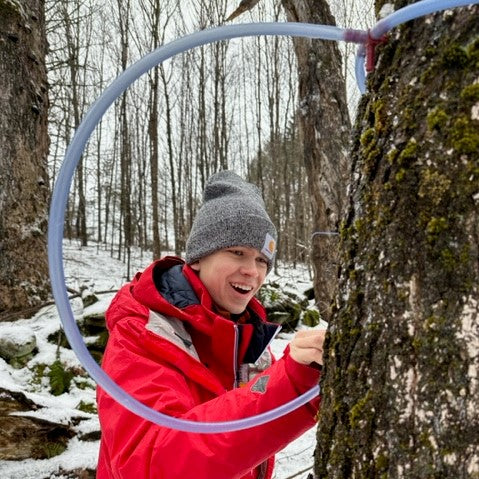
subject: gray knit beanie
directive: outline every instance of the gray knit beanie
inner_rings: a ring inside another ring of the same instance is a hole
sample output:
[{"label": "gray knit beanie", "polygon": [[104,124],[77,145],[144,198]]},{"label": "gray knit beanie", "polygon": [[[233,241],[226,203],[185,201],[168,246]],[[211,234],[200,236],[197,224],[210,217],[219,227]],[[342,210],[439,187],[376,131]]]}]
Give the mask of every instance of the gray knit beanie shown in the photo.
[{"label": "gray knit beanie", "polygon": [[245,181],[233,172],[228,170],[218,172],[210,177],[206,184],[203,196],[203,203],[194,221],[186,245],[186,262],[190,264],[218,250],[234,246],[242,246],[253,247],[265,255],[268,260],[268,273],[271,269],[274,262],[276,247],[277,232],[265,209],[265,205],[259,189],[254,185]]}]

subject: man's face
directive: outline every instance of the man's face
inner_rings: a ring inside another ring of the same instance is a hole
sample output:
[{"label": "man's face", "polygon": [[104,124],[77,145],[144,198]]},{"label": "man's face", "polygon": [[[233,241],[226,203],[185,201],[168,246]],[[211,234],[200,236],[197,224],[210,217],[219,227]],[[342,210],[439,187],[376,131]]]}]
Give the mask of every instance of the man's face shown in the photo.
[{"label": "man's face", "polygon": [[190,266],[199,273],[199,277],[209,292],[214,302],[217,306],[234,314],[239,314],[243,312],[249,302],[264,282],[267,272],[267,258],[257,250],[249,247],[236,246],[217,251],[203,258]]}]

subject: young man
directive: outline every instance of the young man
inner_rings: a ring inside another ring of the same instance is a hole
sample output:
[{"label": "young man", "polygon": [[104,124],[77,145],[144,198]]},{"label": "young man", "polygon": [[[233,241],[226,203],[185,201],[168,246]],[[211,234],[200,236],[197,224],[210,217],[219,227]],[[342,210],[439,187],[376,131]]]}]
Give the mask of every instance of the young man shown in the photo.
[{"label": "young man", "polygon": [[[120,290],[106,313],[110,335],[101,367],[130,394],[147,405],[168,415],[189,420],[214,422],[244,418],[270,410],[297,397],[318,383],[325,331],[304,331],[296,335],[282,357],[275,361],[267,348],[280,328],[266,321],[265,311],[255,296],[273,265],[275,254],[276,230],[266,212],[259,190],[229,170],[212,175],[206,184],[203,203],[194,222],[186,247],[186,262],[177,257],[167,257],[155,262]],[[314,425],[319,403],[319,398],[274,421],[246,430],[216,434],[186,433],[158,426],[128,411],[98,388],[98,406],[102,435],[97,479],[182,479],[192,477],[196,479],[263,479],[272,477],[274,454]]]}]

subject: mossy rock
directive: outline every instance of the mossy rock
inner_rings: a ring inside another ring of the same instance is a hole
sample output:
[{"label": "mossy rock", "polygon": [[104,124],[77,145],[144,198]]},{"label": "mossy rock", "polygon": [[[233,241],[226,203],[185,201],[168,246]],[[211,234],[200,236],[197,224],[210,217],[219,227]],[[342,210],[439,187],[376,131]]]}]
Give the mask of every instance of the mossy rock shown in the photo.
[{"label": "mossy rock", "polygon": [[35,334],[28,328],[11,323],[13,324],[7,324],[3,326],[2,333],[0,336],[0,356],[7,361],[12,359],[24,357],[33,353],[36,348],[37,343]]},{"label": "mossy rock", "polygon": [[283,324],[288,322],[291,318],[291,317],[290,313],[286,312],[276,311],[274,311],[268,314],[268,320],[277,324],[279,324],[283,325]]},{"label": "mossy rock", "polygon": [[285,330],[290,331],[295,330],[302,315],[303,311],[307,308],[309,303],[307,298],[302,298],[294,293],[282,289],[278,283],[268,283],[263,286],[258,294],[259,299],[267,311],[269,321],[282,325]]},{"label": "mossy rock", "polygon": [[302,319],[302,323],[307,326],[312,327],[319,325],[320,321],[320,315],[318,310],[310,309],[309,309],[304,312]]},{"label": "mossy rock", "polygon": [[105,313],[93,313],[84,316],[81,322],[80,328],[84,334],[89,335],[95,335],[102,332],[106,329],[105,320]]},{"label": "mossy rock", "polygon": [[[82,336],[92,338],[85,344],[88,350],[96,362],[100,364],[103,356],[104,351],[109,335],[105,326],[102,328],[96,326],[94,327],[85,327],[83,323],[79,325]],[[48,341],[61,347],[72,349],[63,330],[59,330],[47,336]]]}]

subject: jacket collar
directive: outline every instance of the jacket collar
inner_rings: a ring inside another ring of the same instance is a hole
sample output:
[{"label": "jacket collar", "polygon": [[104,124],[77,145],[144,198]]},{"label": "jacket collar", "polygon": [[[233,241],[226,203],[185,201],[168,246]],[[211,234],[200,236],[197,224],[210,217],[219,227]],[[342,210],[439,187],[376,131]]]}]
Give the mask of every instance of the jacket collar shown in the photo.
[{"label": "jacket collar", "polygon": [[[137,274],[131,285],[131,292],[134,298],[151,310],[160,312],[165,315],[169,315],[190,323],[196,330],[211,337],[214,343],[214,338],[218,338],[218,344],[222,345],[222,338],[234,333],[225,334],[234,329],[234,323],[215,312],[212,298],[194,270],[181,259],[177,257],[168,256],[154,262],[141,273]],[[266,313],[263,307],[256,298],[252,298],[247,308],[252,318],[253,324],[238,325],[241,338],[239,356],[249,362],[255,362],[270,342],[279,329],[278,325],[266,322]]]}]

